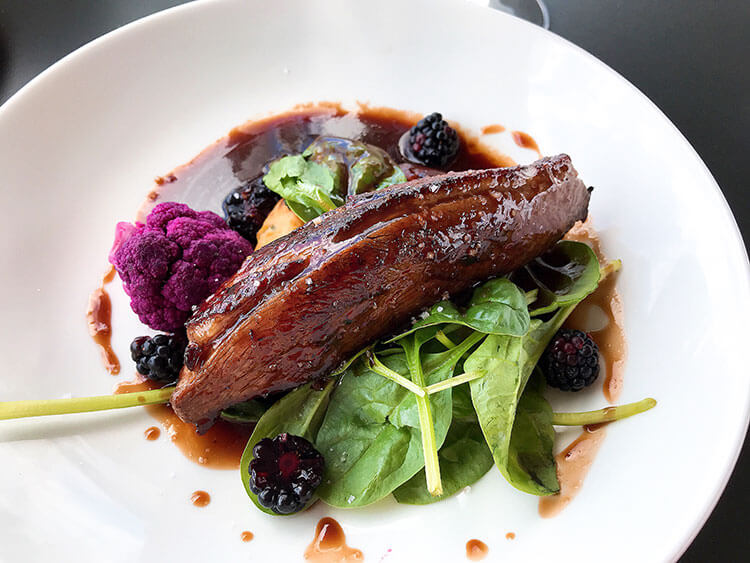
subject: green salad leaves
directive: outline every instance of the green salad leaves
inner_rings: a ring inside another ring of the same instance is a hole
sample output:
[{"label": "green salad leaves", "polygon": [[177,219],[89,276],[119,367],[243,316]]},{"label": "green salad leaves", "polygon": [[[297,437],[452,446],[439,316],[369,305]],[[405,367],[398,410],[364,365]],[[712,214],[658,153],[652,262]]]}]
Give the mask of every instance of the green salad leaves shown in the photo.
[{"label": "green salad leaves", "polygon": [[[317,493],[329,505],[340,507],[362,506],[380,500],[420,470],[425,464],[422,448],[421,418],[416,394],[371,370],[363,359],[345,373],[322,425],[315,444],[326,460],[326,476]],[[435,395],[431,403],[432,438],[439,448],[445,438],[450,422],[451,402],[450,391]],[[383,358],[383,363],[395,372],[408,373],[406,354],[400,353]],[[431,383],[450,377],[450,365],[427,374],[426,380]]]},{"label": "green salad leaves", "polygon": [[382,149],[364,143],[336,137],[319,137],[300,155],[285,156],[271,163],[263,181],[270,190],[280,195],[292,211],[302,220],[307,222],[326,212],[344,204],[347,196],[375,190],[407,181],[404,173]]},{"label": "green salad leaves", "polygon": [[[308,384],[279,399],[260,418],[242,458],[242,478],[249,496],[258,504],[248,486],[248,466],[255,443],[284,431],[308,438],[325,458],[326,471],[316,497],[331,506],[350,508],[368,505],[392,494],[400,504],[427,504],[441,500],[478,481],[494,464],[513,487],[538,497],[559,492],[554,451],[555,425],[589,424],[632,416],[656,405],[653,399],[586,413],[554,413],[544,396],[545,379],[536,366],[545,348],[576,305],[598,287],[601,268],[592,250],[586,244],[562,240],[550,251],[506,278],[491,280],[477,287],[468,301],[461,306],[447,299],[436,304],[404,333],[362,351],[319,392]],[[341,163],[321,146],[309,151],[318,161],[304,161],[303,166],[314,164],[332,169]],[[256,405],[249,404],[224,415],[256,416]]]},{"label": "green salad leaves", "polygon": [[493,457],[484,437],[473,409],[467,384],[453,388],[453,418],[444,442],[438,453],[443,491],[442,495],[432,495],[427,487],[425,471],[421,471],[405,483],[393,491],[393,495],[400,504],[430,504],[454,494],[477,481],[488,472],[493,465]]},{"label": "green salad leaves", "polygon": [[429,311],[427,316],[417,321],[410,330],[388,341],[393,342],[425,327],[444,325],[462,325],[484,334],[522,336],[528,331],[530,318],[525,295],[515,284],[504,278],[500,278],[489,281],[475,289],[467,307],[462,311],[450,301],[446,300],[437,303]]}]

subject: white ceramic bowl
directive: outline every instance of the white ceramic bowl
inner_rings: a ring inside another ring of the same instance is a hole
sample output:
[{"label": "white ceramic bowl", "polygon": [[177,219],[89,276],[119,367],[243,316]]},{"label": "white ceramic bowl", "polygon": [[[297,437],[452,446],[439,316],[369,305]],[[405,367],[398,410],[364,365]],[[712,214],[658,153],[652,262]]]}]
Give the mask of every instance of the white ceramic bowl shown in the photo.
[{"label": "white ceramic bowl", "polygon": [[[648,413],[613,426],[579,497],[556,519],[539,519],[536,500],[515,491],[494,470],[468,493],[430,507],[404,507],[388,501],[354,512],[317,507],[301,516],[276,520],[252,508],[234,471],[210,471],[190,463],[164,439],[146,443],[141,432],[153,422],[146,413],[135,410],[0,423],[0,559],[77,561],[252,560],[300,561],[318,518],[331,514],[343,524],[349,541],[371,561],[461,561],[468,538],[482,538],[490,547],[488,561],[675,560],[697,533],[725,485],[748,426],[749,373],[744,362],[745,321],[750,315],[747,255],[730,212],[706,166],[666,117],[631,85],[596,59],[552,34],[501,13],[456,1],[235,1],[194,3],[146,18],[91,43],[50,68],[0,108],[0,312],[0,356],[5,364],[0,390],[3,399],[46,398],[111,392],[115,379],[104,373],[84,325],[85,302],[103,270],[116,221],[131,219],[156,175],[167,172],[246,119],[312,100],[362,101],[423,112],[439,110],[472,130],[493,122],[532,133],[545,153],[569,152],[585,181],[597,187],[590,208],[610,256],[624,259],[621,281],[630,351],[622,402],[655,396],[660,405]],[[128,341],[142,331],[121,292],[113,290],[116,352],[126,360]],[[492,141],[521,161],[534,160],[533,152],[516,149],[507,134],[494,136]],[[188,502],[195,489],[209,490],[214,501],[200,510]],[[565,406],[591,408],[601,405],[599,395],[588,394]],[[254,542],[240,543],[241,530],[254,531]],[[127,362],[121,380],[133,377]]]}]

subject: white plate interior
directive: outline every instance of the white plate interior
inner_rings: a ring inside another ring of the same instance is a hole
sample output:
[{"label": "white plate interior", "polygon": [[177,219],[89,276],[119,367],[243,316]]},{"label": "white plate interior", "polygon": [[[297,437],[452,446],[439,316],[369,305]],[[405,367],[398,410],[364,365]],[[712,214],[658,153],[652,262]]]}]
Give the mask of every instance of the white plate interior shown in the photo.
[{"label": "white plate interior", "polygon": [[[568,152],[585,181],[596,187],[590,209],[610,256],[624,259],[621,282],[630,352],[622,403],[653,395],[660,403],[652,412],[613,426],[580,495],[557,519],[539,519],[536,500],[510,488],[494,470],[468,493],[430,507],[401,507],[390,501],[354,512],[318,507],[301,516],[274,520],[251,507],[235,471],[210,471],[189,463],[165,438],[146,443],[141,432],[154,421],[138,410],[0,423],[0,524],[0,559],[141,561],[246,557],[255,560],[300,560],[319,517],[331,514],[343,524],[350,545],[362,549],[369,561],[463,560],[466,540],[479,537],[490,546],[489,560],[537,561],[549,556],[561,560],[670,560],[686,548],[722,490],[746,431],[748,412],[748,373],[740,358],[750,303],[747,258],[731,214],[705,166],[671,123],[627,82],[592,57],[555,36],[516,19],[463,2],[382,0],[376,4],[341,1],[271,3],[257,0],[195,3],[142,20],[86,46],[40,76],[0,109],[0,288],[0,353],[6,362],[0,390],[3,400],[109,393],[117,380],[105,374],[85,327],[86,300],[104,269],[116,221],[131,219],[156,175],[166,173],[245,120],[312,100],[360,101],[423,112],[438,110],[474,131],[492,122],[532,133],[545,153]],[[126,347],[142,329],[113,283],[114,345],[125,367],[119,380],[133,378]],[[507,133],[487,139],[522,161],[534,160],[534,152],[515,149]],[[604,404],[599,393],[569,399],[568,408],[593,408]],[[207,508],[193,508],[188,499],[195,489],[209,490],[213,500]],[[248,545],[239,541],[241,530],[252,530],[257,538]],[[430,36],[414,33],[429,24]]]}]

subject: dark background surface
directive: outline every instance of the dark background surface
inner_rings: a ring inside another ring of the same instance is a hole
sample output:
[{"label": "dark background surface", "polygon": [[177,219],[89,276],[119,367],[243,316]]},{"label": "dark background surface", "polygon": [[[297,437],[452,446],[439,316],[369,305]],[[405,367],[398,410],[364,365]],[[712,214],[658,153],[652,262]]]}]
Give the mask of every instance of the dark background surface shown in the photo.
[{"label": "dark background surface", "polygon": [[[750,229],[750,200],[746,193],[750,170],[747,151],[750,147],[750,30],[750,1],[741,0],[547,0],[551,22],[551,30],[589,51],[627,78],[656,103],[677,126],[701,155],[721,187],[734,213],[746,242]],[[76,48],[105,33],[146,15],[185,2],[172,0],[0,0],[0,104],[33,77]],[[746,445],[724,495],[705,526],[681,560],[685,562],[746,561],[750,550],[750,539],[745,512],[750,496],[750,459]]]}]

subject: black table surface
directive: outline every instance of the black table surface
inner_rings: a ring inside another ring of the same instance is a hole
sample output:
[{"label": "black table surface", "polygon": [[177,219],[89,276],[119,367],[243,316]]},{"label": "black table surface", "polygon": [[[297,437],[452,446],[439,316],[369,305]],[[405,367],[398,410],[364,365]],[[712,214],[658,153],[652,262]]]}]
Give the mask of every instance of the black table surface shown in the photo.
[{"label": "black table surface", "polygon": [[[655,102],[687,137],[713,173],[733,211],[746,242],[750,232],[749,157],[745,152],[750,148],[750,76],[747,59],[750,54],[750,2],[744,0],[547,0],[552,30],[595,55],[627,78]],[[146,15],[185,2],[176,0],[0,0],[0,104],[33,77],[74,49],[105,33]],[[750,544],[744,512],[750,497],[750,458],[746,441],[745,447],[722,498],[701,532],[680,560],[684,562],[733,561],[747,560]]]}]

